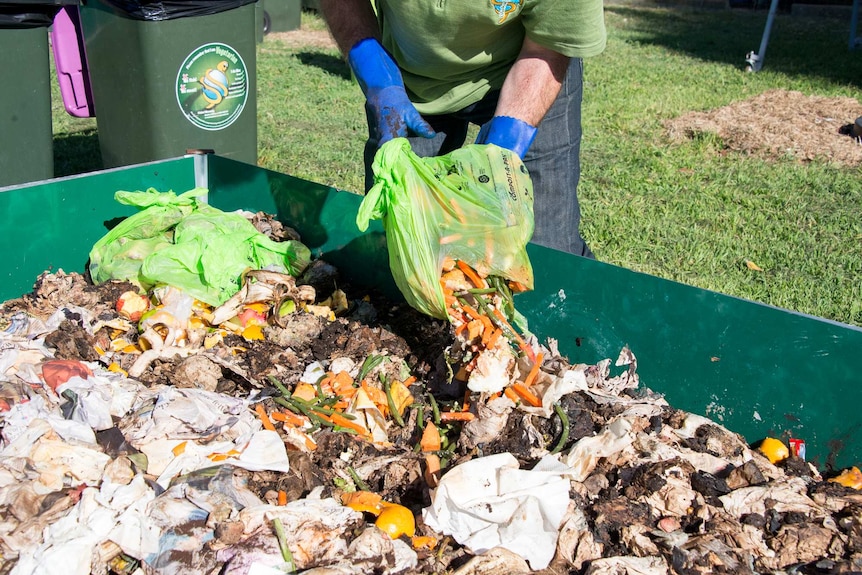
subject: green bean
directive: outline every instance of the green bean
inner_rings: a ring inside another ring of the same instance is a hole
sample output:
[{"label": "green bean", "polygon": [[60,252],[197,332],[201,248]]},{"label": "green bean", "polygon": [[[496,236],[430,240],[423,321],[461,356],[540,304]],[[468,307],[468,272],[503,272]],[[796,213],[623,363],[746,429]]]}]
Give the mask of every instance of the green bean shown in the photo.
[{"label": "green bean", "polygon": [[330,396],[323,399],[314,401],[316,406],[329,407],[333,406],[334,404],[338,402],[339,398],[335,396]]},{"label": "green bean", "polygon": [[424,430],[425,426],[424,417],[424,405],[421,404],[416,407],[417,413],[416,423],[419,430]]},{"label": "green bean", "polygon": [[362,381],[366,377],[369,372],[382,362],[386,357],[382,355],[368,355],[364,361],[360,369],[356,379],[358,381]]},{"label": "green bean", "polygon": [[[485,300],[485,299],[476,295],[474,298],[478,307],[480,308],[483,313],[493,320],[495,319],[489,305]],[[462,300],[462,304],[468,305],[468,302]]]},{"label": "green bean", "polygon": [[474,295],[479,295],[492,294],[497,293],[497,288],[471,288],[473,289],[468,289],[463,293],[468,293]]},{"label": "green bean", "polygon": [[300,413],[300,411],[292,402],[287,399],[283,397],[273,397],[272,400],[276,403],[286,408],[294,413]]},{"label": "green bean", "polygon": [[428,394],[429,401],[431,405],[432,411],[432,420],[436,425],[440,425],[440,416],[439,407],[432,393],[429,392]]},{"label": "green bean", "polygon": [[358,488],[363,491],[370,491],[368,485],[360,478],[358,474],[352,466],[347,466],[347,470],[354,482],[357,487]]},{"label": "green bean", "polygon": [[322,418],[318,415],[308,406],[301,403],[297,400],[293,400],[293,405],[304,415],[308,417],[313,421],[316,421],[323,425],[330,427],[335,426],[332,423]]},{"label": "green bean", "polygon": [[557,453],[564,447],[568,440],[569,434],[570,423],[567,415],[561,406],[559,402],[554,402],[554,410],[560,419],[562,424],[562,428],[560,436],[557,442],[551,451],[552,454]]},{"label": "green bean", "polygon": [[318,402],[326,400],[326,396],[322,389],[321,383],[322,377],[319,381],[314,384],[316,399]]},{"label": "green bean", "polygon": [[[289,398],[279,397],[274,397],[273,400],[280,405],[297,414],[305,415],[311,421],[312,426],[306,433],[311,433],[319,429],[324,426],[331,428],[335,431],[347,433],[356,433],[355,430],[339,426],[318,415],[318,412],[329,415],[335,412],[334,410],[315,405],[298,398],[293,397]],[[341,416],[351,420],[356,419],[355,415],[344,413],[340,413]]]},{"label": "green bean", "polygon": [[443,557],[444,553],[448,547],[450,539],[449,536],[445,536],[443,539],[437,552],[437,559],[439,560]]},{"label": "green bean", "polygon": [[389,379],[381,374],[381,378],[383,381],[384,390],[387,400],[388,407],[393,420],[399,427],[403,427],[404,423],[395,402],[391,392],[391,385]]},{"label": "green bean", "polygon": [[287,544],[284,529],[281,520],[277,517],[273,519],[273,523],[278,543],[284,562],[288,564],[289,573],[294,573],[296,569],[293,556]]},{"label": "green bean", "polygon": [[320,405],[316,402],[312,402],[302,399],[294,397],[289,400],[295,403],[299,407],[309,410],[317,411],[325,414],[330,415],[336,410]]},{"label": "green bean", "polygon": [[267,376],[267,377],[270,382],[281,392],[284,397],[290,397],[291,393],[278,379],[271,375]]},{"label": "green bean", "polygon": [[511,319],[514,315],[514,300],[512,292],[504,278],[497,276],[488,277],[489,284],[493,286],[498,292],[502,301],[505,315]]}]

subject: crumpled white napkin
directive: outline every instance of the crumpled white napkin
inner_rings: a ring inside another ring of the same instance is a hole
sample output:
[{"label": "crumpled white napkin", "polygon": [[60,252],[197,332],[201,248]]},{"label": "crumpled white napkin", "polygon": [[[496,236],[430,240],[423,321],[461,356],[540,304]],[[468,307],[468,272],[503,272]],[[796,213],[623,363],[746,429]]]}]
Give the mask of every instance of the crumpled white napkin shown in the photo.
[{"label": "crumpled white napkin", "polygon": [[496,547],[503,547],[523,557],[533,570],[545,568],[553,558],[561,525],[568,507],[570,482],[566,476],[572,470],[552,456],[546,456],[531,470],[522,470],[513,454],[503,453],[471,460],[455,467],[442,477],[439,485],[432,494],[432,505],[422,511],[425,524],[437,531],[449,535],[478,555]]}]

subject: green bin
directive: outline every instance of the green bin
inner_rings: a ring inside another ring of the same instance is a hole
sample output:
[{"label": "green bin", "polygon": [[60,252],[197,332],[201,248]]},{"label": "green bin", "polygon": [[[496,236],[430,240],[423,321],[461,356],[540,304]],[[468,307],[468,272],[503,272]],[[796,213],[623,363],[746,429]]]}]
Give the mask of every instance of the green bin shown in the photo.
[{"label": "green bin", "polygon": [[0,52],[4,59],[3,71],[5,79],[0,95],[0,125],[3,131],[0,141],[0,186],[4,186],[52,178],[54,173],[50,70],[48,30],[55,14],[63,4],[75,4],[78,0],[60,1],[43,0],[38,2],[32,1],[0,2]]},{"label": "green bin", "polygon": [[261,0],[264,12],[264,33],[292,31],[300,28],[301,24],[301,14],[302,8],[300,0]]},{"label": "green bin", "polygon": [[254,0],[214,0],[210,2],[137,3],[129,0],[86,0],[80,11],[103,164],[106,168],[147,162],[181,155],[192,149],[212,150],[222,156],[251,164],[257,163],[256,33]]},{"label": "green bin", "polygon": [[[527,317],[531,331],[544,340],[551,337],[571,362],[592,364],[609,358],[612,362],[627,345],[636,356],[641,385],[665,395],[672,406],[709,417],[753,442],[768,436],[805,440],[808,459],[821,468],[837,469],[862,464],[862,381],[857,362],[862,345],[862,329],[704,290],[531,244],[527,247],[535,274],[535,290],[516,296],[516,307]],[[29,292],[37,276],[45,270],[86,271],[88,252],[113,222],[138,211],[113,201],[115,190],[171,189],[178,193],[199,186],[209,188],[208,203],[224,211],[245,210],[270,212],[296,231],[314,254],[335,265],[351,285],[372,287],[398,297],[389,267],[383,224],[374,220],[366,232],[359,232],[354,221],[363,196],[212,155],[197,155],[3,189],[0,195],[0,213],[7,213],[7,233],[0,235],[0,253],[7,254],[0,265],[0,301]],[[616,374],[628,367],[611,365]]]},{"label": "green bin", "polygon": [[264,41],[265,27],[265,20],[264,15],[263,0],[256,0],[254,4],[255,6],[255,38],[258,45]]}]

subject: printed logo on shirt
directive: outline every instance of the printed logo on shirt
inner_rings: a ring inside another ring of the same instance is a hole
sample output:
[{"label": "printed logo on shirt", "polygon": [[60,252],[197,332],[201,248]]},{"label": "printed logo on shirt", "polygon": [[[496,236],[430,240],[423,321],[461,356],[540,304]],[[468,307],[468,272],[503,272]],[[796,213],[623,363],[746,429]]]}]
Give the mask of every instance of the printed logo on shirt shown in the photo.
[{"label": "printed logo on shirt", "polygon": [[509,17],[519,11],[523,3],[523,0],[491,0],[491,3],[499,18],[498,23],[501,24],[505,22]]}]

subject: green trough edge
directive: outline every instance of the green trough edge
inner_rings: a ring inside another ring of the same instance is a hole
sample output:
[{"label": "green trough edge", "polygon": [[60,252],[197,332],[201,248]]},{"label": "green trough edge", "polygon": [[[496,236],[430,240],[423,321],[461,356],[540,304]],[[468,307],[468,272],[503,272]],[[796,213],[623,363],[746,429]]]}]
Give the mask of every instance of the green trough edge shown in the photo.
[{"label": "green trough edge", "polygon": [[[617,356],[626,345],[637,357],[641,385],[664,395],[671,406],[709,417],[753,442],[768,436],[804,439],[808,458],[820,468],[838,469],[858,464],[862,454],[859,433],[862,387],[855,359],[862,349],[862,329],[713,292],[530,244],[528,248],[535,274],[535,291],[517,296],[516,305],[529,321],[530,330],[543,341],[552,337],[573,363],[593,363]],[[6,216],[6,232],[0,240],[0,250],[6,254],[0,298],[11,299],[30,291],[37,276],[45,270],[85,271],[88,251],[113,223],[135,211],[113,201],[114,191],[153,188],[178,193],[208,183],[210,204],[225,211],[240,209],[275,213],[280,221],[296,229],[315,255],[328,260],[356,285],[379,288],[391,295],[398,295],[389,268],[382,226],[377,221],[363,234],[355,227],[355,214],[362,199],[359,195],[221,157],[209,155],[203,175],[195,179],[195,157],[186,157],[0,189],[0,209]]]}]

